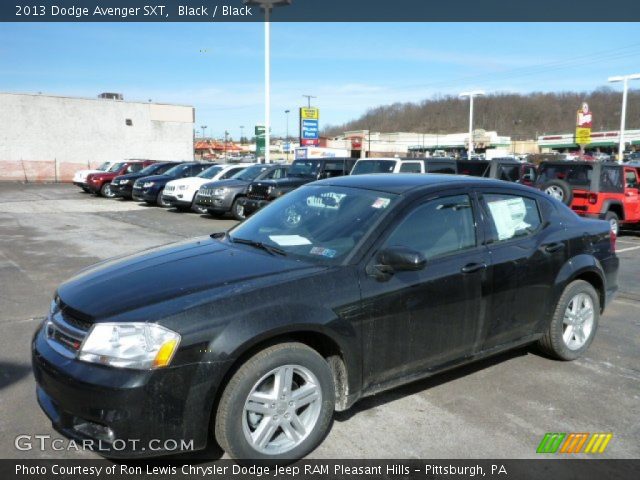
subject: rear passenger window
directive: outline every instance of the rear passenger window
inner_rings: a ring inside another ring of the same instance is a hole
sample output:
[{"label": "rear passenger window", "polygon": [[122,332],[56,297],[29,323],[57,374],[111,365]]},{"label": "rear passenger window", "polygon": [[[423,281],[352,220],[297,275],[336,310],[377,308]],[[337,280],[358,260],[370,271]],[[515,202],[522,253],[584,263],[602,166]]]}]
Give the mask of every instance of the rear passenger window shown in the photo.
[{"label": "rear passenger window", "polygon": [[414,162],[403,162],[400,167],[400,172],[405,173],[421,173],[420,163]]},{"label": "rear passenger window", "polygon": [[426,202],[413,210],[391,234],[385,243],[385,247],[396,246],[403,246],[421,252],[427,259],[474,247],[476,243],[476,235],[474,217],[469,197],[465,195],[444,197]]},{"label": "rear passenger window", "polygon": [[492,241],[504,241],[519,237],[527,236],[537,230],[541,223],[541,218],[536,201],[532,198],[515,195],[497,194],[486,194],[483,196],[489,215],[489,219],[492,231]]},{"label": "rear passenger window", "polygon": [[449,164],[427,163],[427,173],[451,174],[456,174],[455,167]]},{"label": "rear passenger window", "polygon": [[501,180],[511,182],[515,182],[519,181],[520,177],[520,165],[500,165],[499,170],[499,174],[498,178]]},{"label": "rear passenger window", "polygon": [[333,177],[340,176],[344,175],[344,161],[326,161],[324,168],[324,172],[327,177]]}]

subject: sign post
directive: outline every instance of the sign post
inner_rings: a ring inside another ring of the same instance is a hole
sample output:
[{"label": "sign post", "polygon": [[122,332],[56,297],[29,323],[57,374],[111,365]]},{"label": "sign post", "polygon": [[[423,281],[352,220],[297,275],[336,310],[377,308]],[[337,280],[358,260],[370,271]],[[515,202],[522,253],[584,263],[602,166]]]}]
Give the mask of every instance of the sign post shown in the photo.
[{"label": "sign post", "polygon": [[300,110],[300,146],[317,146],[319,143],[319,109],[315,107],[302,107]]},{"label": "sign post", "polygon": [[581,155],[584,155],[584,150],[585,146],[591,143],[591,132],[593,120],[591,112],[587,103],[585,102],[577,113],[575,143],[579,145]]},{"label": "sign post", "polygon": [[265,146],[265,134],[266,130],[264,125],[256,125],[254,133],[255,133],[256,148],[255,153],[256,158],[263,157],[265,156],[266,149]]}]

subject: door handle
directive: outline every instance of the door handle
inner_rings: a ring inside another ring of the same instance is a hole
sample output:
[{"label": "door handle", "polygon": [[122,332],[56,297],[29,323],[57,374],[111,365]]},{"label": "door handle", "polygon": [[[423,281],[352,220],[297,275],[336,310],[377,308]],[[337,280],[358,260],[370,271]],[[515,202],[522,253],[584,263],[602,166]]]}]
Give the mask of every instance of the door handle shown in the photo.
[{"label": "door handle", "polygon": [[472,263],[465,265],[461,270],[462,273],[471,273],[487,268],[487,264],[485,263]]},{"label": "door handle", "polygon": [[544,246],[544,250],[548,253],[552,253],[560,250],[564,248],[564,243],[560,242],[558,242],[554,243],[548,244]]}]

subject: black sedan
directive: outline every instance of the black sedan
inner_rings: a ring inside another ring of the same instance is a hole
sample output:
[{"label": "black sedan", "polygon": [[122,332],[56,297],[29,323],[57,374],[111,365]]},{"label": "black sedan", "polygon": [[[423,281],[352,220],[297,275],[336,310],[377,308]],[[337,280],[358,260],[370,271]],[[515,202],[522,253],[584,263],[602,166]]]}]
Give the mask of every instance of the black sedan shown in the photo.
[{"label": "black sedan", "polygon": [[[532,342],[554,358],[571,361],[584,353],[594,339],[602,312],[617,289],[618,258],[608,222],[582,219],[565,206],[541,192],[522,186],[494,180],[455,176],[398,174],[343,177],[315,182],[285,195],[230,231],[103,262],[60,285],[48,316],[33,338],[32,355],[39,403],[58,430],[68,437],[100,442],[102,455],[135,456],[175,452],[178,444],[187,450],[204,448],[211,433],[232,457],[258,459],[300,458],[310,452],[325,436],[334,411],[349,409],[361,397]],[[154,440],[166,450],[147,448]]]}]

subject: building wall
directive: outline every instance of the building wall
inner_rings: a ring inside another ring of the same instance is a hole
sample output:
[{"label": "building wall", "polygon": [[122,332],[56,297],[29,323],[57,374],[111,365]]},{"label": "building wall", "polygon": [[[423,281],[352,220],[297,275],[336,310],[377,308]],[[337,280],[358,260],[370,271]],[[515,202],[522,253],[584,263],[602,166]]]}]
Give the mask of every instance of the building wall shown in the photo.
[{"label": "building wall", "polygon": [[[94,167],[105,161],[114,161],[127,159],[184,160],[193,160],[193,128],[194,114],[193,107],[101,99],[72,98],[41,95],[0,93],[0,180],[37,181],[69,181],[75,170]],[[131,127],[126,124],[127,119],[131,120]]]}]

